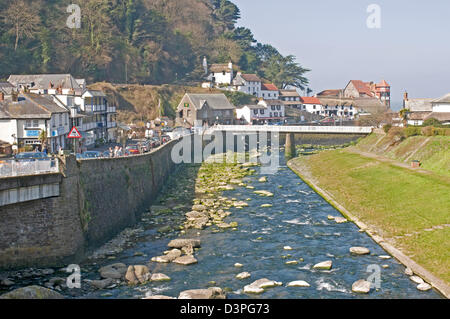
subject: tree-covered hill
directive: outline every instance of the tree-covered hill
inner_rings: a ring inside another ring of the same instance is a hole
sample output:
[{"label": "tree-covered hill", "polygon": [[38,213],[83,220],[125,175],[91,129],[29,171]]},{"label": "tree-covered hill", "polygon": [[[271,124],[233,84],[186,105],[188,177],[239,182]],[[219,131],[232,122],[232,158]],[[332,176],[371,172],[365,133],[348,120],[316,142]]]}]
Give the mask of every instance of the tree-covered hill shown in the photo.
[{"label": "tree-covered hill", "polygon": [[[200,81],[203,73],[202,60],[205,55],[210,63],[224,63],[231,59],[243,72],[256,73],[281,87],[294,86],[302,88],[308,84],[303,74],[308,71],[295,62],[295,56],[283,56],[272,46],[258,43],[249,29],[235,26],[240,16],[239,8],[228,0],[0,0],[0,78],[6,78],[9,74],[38,73],[71,73],[76,76],[87,78],[90,82],[105,81],[116,83],[160,84],[169,83],[186,83]],[[66,22],[71,13],[66,10],[70,3],[78,4],[81,9],[81,29],[67,28]]]}]

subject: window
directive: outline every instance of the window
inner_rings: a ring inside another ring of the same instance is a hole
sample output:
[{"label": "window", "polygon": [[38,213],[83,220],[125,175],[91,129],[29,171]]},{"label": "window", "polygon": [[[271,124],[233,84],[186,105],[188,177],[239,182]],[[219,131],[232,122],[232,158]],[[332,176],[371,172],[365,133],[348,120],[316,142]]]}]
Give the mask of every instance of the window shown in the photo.
[{"label": "window", "polygon": [[269,116],[272,117],[272,112],[270,112]]},{"label": "window", "polygon": [[264,114],[264,110],[262,108],[260,111],[260,114]]},{"label": "window", "polygon": [[281,106],[279,105],[277,105],[276,108],[277,110],[281,110]]},{"label": "window", "polygon": [[39,121],[37,120],[33,120],[33,126],[34,128],[38,128],[39,126]]},{"label": "window", "polygon": [[275,106],[273,104],[271,107],[272,110],[275,110]]},{"label": "window", "polygon": [[313,105],[313,109],[315,110],[316,109],[316,105]]},{"label": "window", "polygon": [[31,120],[26,120],[25,124],[25,128],[29,128],[32,127]]},{"label": "window", "polygon": [[63,121],[62,118],[63,114],[61,112],[59,115],[59,126],[62,126],[63,125]]},{"label": "window", "polygon": [[258,110],[256,109],[252,111],[254,112],[253,113],[256,115],[258,114]]},{"label": "window", "polygon": [[274,115],[276,117],[278,117],[278,112],[275,112]]}]

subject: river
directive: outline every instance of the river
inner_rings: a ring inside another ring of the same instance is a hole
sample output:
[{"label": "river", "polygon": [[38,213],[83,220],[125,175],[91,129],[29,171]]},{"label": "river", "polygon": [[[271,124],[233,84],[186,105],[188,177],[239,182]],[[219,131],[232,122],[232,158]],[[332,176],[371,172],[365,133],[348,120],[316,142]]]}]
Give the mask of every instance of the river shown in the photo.
[{"label": "river", "polygon": [[[177,169],[169,180],[157,201],[156,205],[178,206],[185,205],[185,209],[175,209],[169,214],[162,214],[157,216],[147,213],[136,227],[137,231],[128,245],[122,250],[94,260],[89,260],[82,264],[82,279],[99,279],[98,269],[102,266],[119,262],[129,265],[148,265],[152,272],[164,273],[172,279],[167,282],[152,282],[139,286],[118,285],[109,289],[93,290],[83,280],[83,289],[65,290],[66,296],[77,298],[141,298],[151,295],[164,295],[177,297],[181,291],[216,286],[226,290],[229,299],[251,298],[441,298],[440,294],[434,290],[423,292],[416,289],[416,285],[404,272],[405,267],[393,258],[387,259],[379,258],[388,254],[365,233],[359,231],[356,225],[350,222],[340,224],[328,219],[328,215],[341,216],[339,212],[324,200],[287,167],[284,157],[280,154],[280,167],[274,175],[266,175],[268,180],[265,184],[258,181],[261,177],[260,168],[255,166],[256,174],[244,178],[244,182],[256,188],[252,190],[242,187],[223,192],[223,196],[249,202],[249,207],[229,209],[233,213],[224,221],[236,221],[239,225],[236,230],[228,229],[218,231],[214,226],[201,230],[190,229],[181,237],[201,239],[201,248],[194,253],[199,263],[188,266],[150,262],[151,257],[161,255],[170,240],[180,236],[180,231],[177,227],[183,224],[185,212],[189,211],[193,197],[193,180],[198,169],[194,166],[184,166]],[[367,279],[373,272],[367,272],[369,266],[380,271],[380,287],[366,295],[351,292],[352,283],[360,279]],[[271,288],[259,295],[248,295],[243,292],[243,287],[261,278],[283,282],[282,286]],[[349,247],[362,246],[370,249],[370,254],[357,256],[349,254]],[[333,266],[329,271],[312,269],[313,264],[331,259]],[[286,287],[287,282],[303,280],[309,283],[310,287]],[[274,197],[264,197],[254,194],[254,190],[267,190],[273,193]],[[246,271],[252,276],[244,280],[235,279],[236,274]],[[236,268],[234,263],[240,263],[244,267]],[[272,204],[272,207],[260,207],[264,204]],[[290,246],[293,250],[285,250],[284,246]],[[285,264],[295,260],[298,264]]]}]

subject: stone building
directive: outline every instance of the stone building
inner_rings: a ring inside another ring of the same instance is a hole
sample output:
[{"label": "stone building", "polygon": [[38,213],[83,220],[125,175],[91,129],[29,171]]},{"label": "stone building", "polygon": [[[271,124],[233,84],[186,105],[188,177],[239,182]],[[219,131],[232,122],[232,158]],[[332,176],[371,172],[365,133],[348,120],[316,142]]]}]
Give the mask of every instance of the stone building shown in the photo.
[{"label": "stone building", "polygon": [[177,123],[186,127],[198,127],[206,125],[210,126],[216,124],[223,124],[227,125],[234,124],[235,112],[235,106],[232,105],[224,94],[196,94],[186,93],[180,102],[177,108],[177,116],[176,121]]}]

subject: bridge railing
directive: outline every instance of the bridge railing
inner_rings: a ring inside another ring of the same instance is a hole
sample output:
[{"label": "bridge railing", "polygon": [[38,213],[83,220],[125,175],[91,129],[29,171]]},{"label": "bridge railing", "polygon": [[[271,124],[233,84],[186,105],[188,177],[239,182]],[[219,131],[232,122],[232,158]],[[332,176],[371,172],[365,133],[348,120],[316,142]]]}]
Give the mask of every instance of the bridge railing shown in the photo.
[{"label": "bridge railing", "polygon": [[215,131],[249,132],[268,132],[291,133],[308,133],[341,134],[371,134],[373,127],[353,126],[282,126],[260,125],[218,125],[208,129],[205,133],[211,133]]},{"label": "bridge railing", "polygon": [[4,160],[0,160],[0,178],[19,176],[28,175],[36,175],[50,173],[59,173],[59,160],[55,158],[51,158],[43,160],[37,160],[29,161],[31,160],[23,161],[19,161],[12,159]]}]

